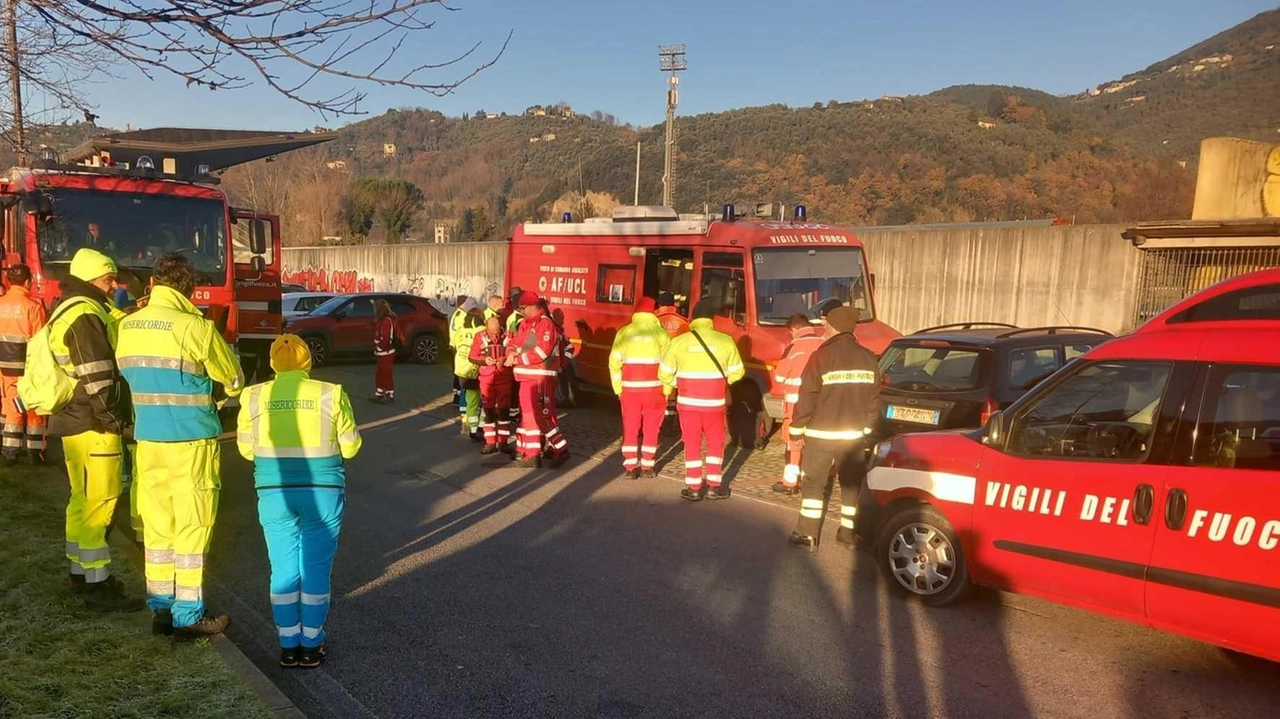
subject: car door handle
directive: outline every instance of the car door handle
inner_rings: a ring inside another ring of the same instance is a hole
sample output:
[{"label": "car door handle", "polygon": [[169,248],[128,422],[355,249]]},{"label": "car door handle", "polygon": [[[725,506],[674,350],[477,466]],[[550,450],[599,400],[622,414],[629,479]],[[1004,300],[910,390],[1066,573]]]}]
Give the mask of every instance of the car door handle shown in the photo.
[{"label": "car door handle", "polygon": [[1165,523],[1168,528],[1174,531],[1180,531],[1185,521],[1188,505],[1186,491],[1181,489],[1172,489],[1167,497],[1165,508]]},{"label": "car door handle", "polygon": [[1135,523],[1141,525],[1147,525],[1150,521],[1154,506],[1154,488],[1148,484],[1141,484],[1136,487],[1133,499],[1132,508],[1132,516]]}]

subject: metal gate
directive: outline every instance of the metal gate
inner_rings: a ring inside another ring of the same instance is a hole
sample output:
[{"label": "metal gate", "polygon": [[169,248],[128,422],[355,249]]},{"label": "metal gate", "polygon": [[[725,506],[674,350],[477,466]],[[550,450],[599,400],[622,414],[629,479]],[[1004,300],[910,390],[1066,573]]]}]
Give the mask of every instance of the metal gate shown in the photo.
[{"label": "metal gate", "polygon": [[1280,246],[1266,247],[1193,249],[1184,248],[1143,250],[1143,255],[1133,325],[1139,326],[1177,302],[1198,291],[1221,281],[1241,274],[1280,266]]}]

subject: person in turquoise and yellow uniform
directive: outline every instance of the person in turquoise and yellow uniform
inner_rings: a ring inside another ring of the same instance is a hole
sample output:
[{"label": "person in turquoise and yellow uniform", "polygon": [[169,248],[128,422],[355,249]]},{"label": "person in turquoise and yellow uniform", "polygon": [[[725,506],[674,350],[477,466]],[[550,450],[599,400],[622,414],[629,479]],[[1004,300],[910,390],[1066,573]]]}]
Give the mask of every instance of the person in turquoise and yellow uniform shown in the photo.
[{"label": "person in turquoise and yellow uniform", "polygon": [[270,360],[276,379],[248,388],[237,421],[237,444],[240,454],[254,463],[260,522],[264,531],[271,566],[270,599],[281,650],[281,667],[317,667],[327,656],[324,627],[330,605],[330,574],[344,511],[345,461],[357,455],[362,443],[348,396],[340,385],[310,379],[311,357],[307,344],[297,336],[285,334],[272,342]]},{"label": "person in turquoise and yellow uniform", "polygon": [[217,634],[225,630],[230,618],[206,612],[203,593],[203,570],[216,516],[220,487],[220,453],[217,438],[222,429],[215,396],[215,384],[228,396],[239,396],[244,382],[239,362],[217,329],[190,301],[199,276],[188,257],[172,253],[155,262],[147,306],[121,320],[115,360],[130,387],[135,414],[136,461],[135,476],[139,486],[138,498],[144,527],[145,564],[148,604],[153,613],[153,631],[187,637]]}]

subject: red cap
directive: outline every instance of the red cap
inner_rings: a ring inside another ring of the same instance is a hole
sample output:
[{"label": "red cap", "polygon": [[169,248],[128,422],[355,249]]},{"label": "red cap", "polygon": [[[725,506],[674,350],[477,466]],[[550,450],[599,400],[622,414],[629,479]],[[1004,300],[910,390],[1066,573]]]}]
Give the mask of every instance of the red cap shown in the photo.
[{"label": "red cap", "polygon": [[651,313],[655,312],[657,308],[655,300],[649,297],[642,297],[637,302],[635,308],[635,312],[640,312]]},{"label": "red cap", "polygon": [[537,305],[539,301],[539,297],[537,293],[532,291],[528,290],[521,292],[516,301],[516,307],[523,307]]}]

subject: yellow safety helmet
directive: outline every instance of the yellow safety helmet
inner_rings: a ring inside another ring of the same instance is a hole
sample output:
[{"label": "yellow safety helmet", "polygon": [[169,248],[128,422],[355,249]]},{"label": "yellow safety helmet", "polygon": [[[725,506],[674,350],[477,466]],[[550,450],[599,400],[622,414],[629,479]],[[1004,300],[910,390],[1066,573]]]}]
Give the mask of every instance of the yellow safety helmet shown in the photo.
[{"label": "yellow safety helmet", "polygon": [[274,340],[270,348],[270,365],[275,372],[284,372],[296,370],[310,370],[312,366],[312,358],[310,350],[306,342],[296,335],[290,334],[284,334]]}]

